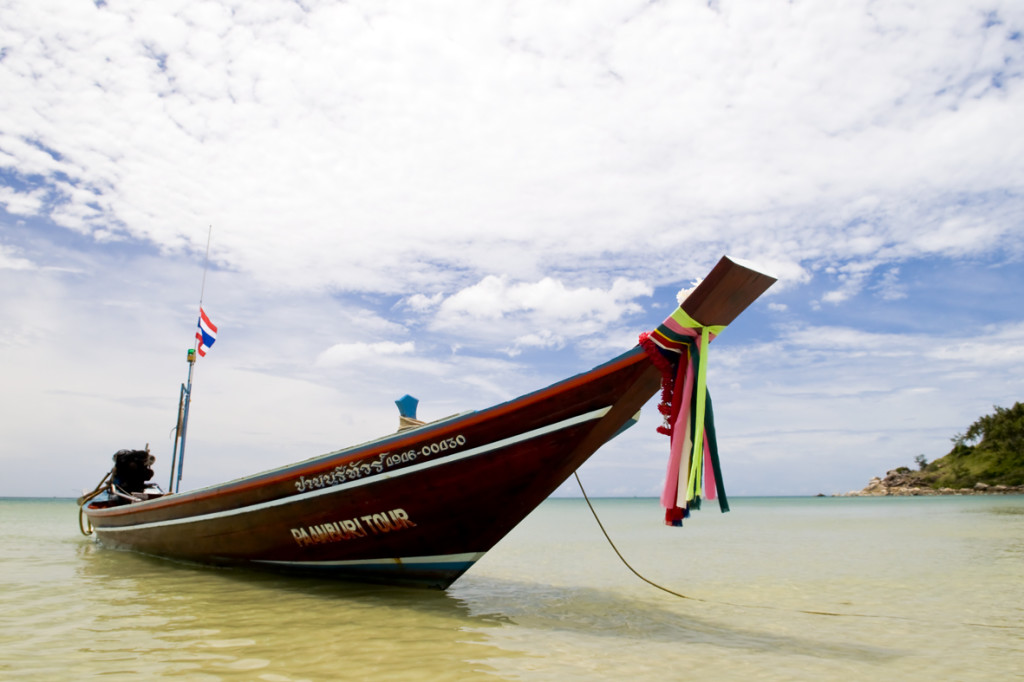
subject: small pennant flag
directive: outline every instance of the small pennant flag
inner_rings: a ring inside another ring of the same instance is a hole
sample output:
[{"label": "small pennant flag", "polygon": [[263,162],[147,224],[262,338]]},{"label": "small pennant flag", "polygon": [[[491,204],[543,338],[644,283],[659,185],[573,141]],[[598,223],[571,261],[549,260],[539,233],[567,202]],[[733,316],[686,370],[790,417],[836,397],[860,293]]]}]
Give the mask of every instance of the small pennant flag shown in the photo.
[{"label": "small pennant flag", "polygon": [[200,356],[205,356],[207,348],[212,347],[216,340],[217,328],[210,320],[207,316],[204,310],[200,307],[200,316],[198,322],[198,330],[196,334],[197,344],[197,351]]}]

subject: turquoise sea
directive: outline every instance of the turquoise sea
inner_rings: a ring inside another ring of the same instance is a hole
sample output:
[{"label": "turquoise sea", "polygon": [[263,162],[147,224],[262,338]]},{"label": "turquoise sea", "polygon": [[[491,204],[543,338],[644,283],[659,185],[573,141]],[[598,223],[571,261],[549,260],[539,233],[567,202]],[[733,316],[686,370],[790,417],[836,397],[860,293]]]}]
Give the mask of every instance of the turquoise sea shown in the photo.
[{"label": "turquoise sea", "polygon": [[1024,496],[908,498],[738,498],[728,515],[709,504],[681,529],[664,527],[656,499],[601,499],[593,503],[620,551],[638,572],[687,598],[670,595],[639,580],[625,568],[600,532],[583,499],[549,500],[446,592],[351,585],[181,564],[102,548],[78,533],[76,505],[70,500],[0,499],[0,679],[23,680],[401,680],[995,680],[1024,679]]}]

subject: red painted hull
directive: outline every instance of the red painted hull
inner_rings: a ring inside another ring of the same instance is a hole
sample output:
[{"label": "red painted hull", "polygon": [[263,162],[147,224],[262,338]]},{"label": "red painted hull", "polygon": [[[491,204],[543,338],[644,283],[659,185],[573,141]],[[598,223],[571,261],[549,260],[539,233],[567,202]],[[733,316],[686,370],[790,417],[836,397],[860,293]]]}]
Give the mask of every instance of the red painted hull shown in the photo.
[{"label": "red painted hull", "polygon": [[[661,386],[662,372],[639,346],[608,363],[544,389],[483,411],[433,423],[379,440],[222,485],[119,506],[93,501],[83,508],[102,545],[204,563],[250,566],[318,573],[342,578],[439,587],[447,587],[512,529],[599,448],[625,427]],[[681,306],[689,315],[707,325],[727,325],[775,280],[723,258]]]},{"label": "red painted hull", "polygon": [[218,486],[127,505],[105,507],[103,502],[86,505],[86,513],[102,545],[204,563],[253,566],[324,574],[351,579],[443,587],[454,581],[526,516],[591,455],[625,426],[660,386],[660,374],[639,347],[594,370],[510,402],[279,469]]}]

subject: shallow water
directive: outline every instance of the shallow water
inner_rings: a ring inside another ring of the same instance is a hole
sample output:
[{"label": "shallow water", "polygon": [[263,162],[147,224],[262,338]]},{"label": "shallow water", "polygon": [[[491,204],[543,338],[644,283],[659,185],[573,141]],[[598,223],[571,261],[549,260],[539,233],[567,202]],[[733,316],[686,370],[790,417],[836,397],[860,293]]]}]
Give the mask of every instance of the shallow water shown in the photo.
[{"label": "shallow water", "polygon": [[768,680],[842,679],[959,680],[1024,679],[1024,497],[1012,497],[870,498],[739,498],[725,516],[711,503],[680,530],[662,526],[656,500],[597,500],[594,505],[621,552],[637,571],[687,598],[669,595],[637,579],[614,555],[582,500],[549,500],[446,592],[354,585],[188,565],[103,549],[79,534],[73,501],[0,499],[0,679],[130,679],[162,677],[202,680],[432,679],[437,680],[661,679]]}]

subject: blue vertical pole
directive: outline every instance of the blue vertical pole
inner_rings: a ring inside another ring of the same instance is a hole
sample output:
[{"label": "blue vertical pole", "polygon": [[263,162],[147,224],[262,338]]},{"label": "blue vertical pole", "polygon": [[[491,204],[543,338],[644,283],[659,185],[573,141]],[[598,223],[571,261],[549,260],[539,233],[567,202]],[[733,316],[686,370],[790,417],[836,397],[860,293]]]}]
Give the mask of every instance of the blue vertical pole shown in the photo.
[{"label": "blue vertical pole", "polygon": [[179,399],[179,406],[175,430],[175,435],[174,446],[172,452],[170,476],[167,490],[169,493],[174,491],[174,486],[177,456],[182,427],[184,411],[185,391],[185,386],[183,383],[180,388]]},{"label": "blue vertical pole", "polygon": [[[183,470],[183,463],[187,432],[187,427],[190,405],[192,382],[192,375],[196,357],[194,349],[189,349],[187,356],[189,368],[187,385],[181,385],[181,397],[179,403],[179,419],[174,451],[172,457],[171,479],[169,485],[169,492],[175,492],[179,491]],[[175,479],[175,460],[177,464],[177,476]]]}]

